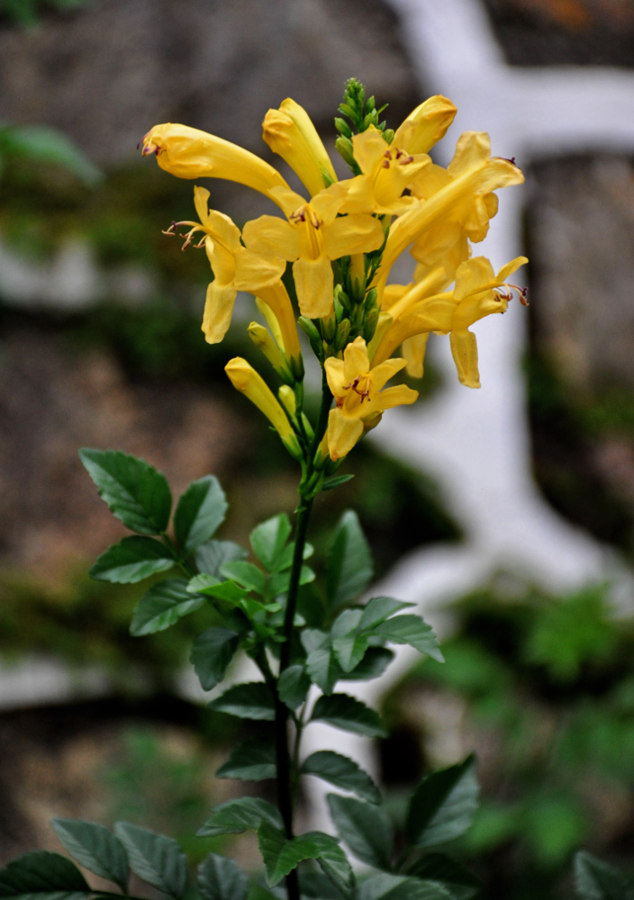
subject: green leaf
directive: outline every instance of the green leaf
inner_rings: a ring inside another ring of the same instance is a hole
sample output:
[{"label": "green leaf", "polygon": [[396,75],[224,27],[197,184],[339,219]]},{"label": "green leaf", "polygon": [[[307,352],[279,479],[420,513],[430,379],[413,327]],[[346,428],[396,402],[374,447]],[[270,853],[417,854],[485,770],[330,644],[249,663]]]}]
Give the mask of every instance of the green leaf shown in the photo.
[{"label": "green leaf", "polygon": [[97,487],[99,494],[114,514],[131,530],[141,534],[152,535],[160,534],[166,530],[171,508],[171,493],[165,476],[143,460],[119,451],[101,451],[84,447],[79,452],[80,459]]},{"label": "green leaf", "polygon": [[245,900],[249,887],[247,876],[236,863],[229,859],[211,852],[198,868],[197,879],[200,894],[203,900]]},{"label": "green leaf", "polygon": [[41,900],[83,900],[93,893],[79,869],[69,860],[60,854],[47,851],[35,851],[24,855],[13,861],[0,871],[0,897],[22,898],[26,900],[35,896]]},{"label": "green leaf", "polygon": [[212,627],[199,634],[194,641],[190,657],[190,661],[193,665],[197,675],[204,690],[210,690],[222,680],[229,665],[239,645],[240,635],[235,631],[221,627]]},{"label": "green leaf", "polygon": [[100,825],[82,821],[60,818],[56,818],[51,821],[51,826],[66,849],[80,864],[93,873],[118,885],[124,894],[127,892],[127,884],[129,876],[129,867],[126,853],[122,844],[108,829]]},{"label": "green leaf", "polygon": [[126,848],[133,871],[144,881],[161,891],[178,900],[184,896],[187,884],[188,872],[186,857],[175,840],[129,823],[117,822],[114,827],[117,836]]},{"label": "green leaf", "polygon": [[181,618],[199,609],[205,603],[204,598],[193,595],[187,591],[187,582],[183,579],[167,579],[152,586],[135,608],[130,628],[131,635],[141,636],[158,632],[167,629],[173,625]]},{"label": "green leaf", "polygon": [[301,768],[301,773],[305,775],[314,775],[344,790],[351,791],[372,803],[379,803],[381,799],[380,792],[368,774],[349,758],[333,751],[324,750],[314,752],[304,762]]},{"label": "green leaf", "polygon": [[379,873],[368,878],[359,886],[356,900],[454,900],[454,896],[446,886],[438,882],[387,873]]},{"label": "green leaf", "polygon": [[303,665],[299,664],[295,664],[286,668],[280,675],[278,682],[278,693],[283,703],[291,709],[296,709],[305,699],[311,684],[310,678],[308,676]]},{"label": "green leaf", "polygon": [[412,865],[407,867],[406,874],[427,881],[434,881],[442,884],[450,891],[451,897],[457,900],[475,900],[483,895],[483,886],[479,879],[468,870],[460,863],[445,854],[429,853],[421,857]]},{"label": "green leaf", "polygon": [[246,590],[252,591],[262,596],[266,593],[267,580],[266,575],[253,563],[241,560],[225,563],[221,569],[222,576],[233,580]]},{"label": "green leaf", "polygon": [[277,563],[291,535],[292,527],[289,518],[285,513],[273,517],[255,527],[250,534],[250,542],[255,555],[269,573],[278,570]]},{"label": "green leaf", "polygon": [[318,685],[325,694],[330,694],[342,673],[332,651],[330,635],[318,629],[305,628],[301,633],[301,640],[307,653],[305,668],[313,682]]},{"label": "green leaf", "polygon": [[188,555],[210,539],[224,519],[228,505],[223,491],[216,476],[208,475],[191,483],[179,499],[174,516],[174,532],[180,546]]},{"label": "green leaf", "polygon": [[197,569],[201,572],[219,578],[220,573],[220,569],[224,563],[246,558],[248,551],[236,543],[231,541],[211,540],[196,549],[194,557]]},{"label": "green leaf", "polygon": [[189,593],[201,594],[225,601],[234,605],[239,605],[248,592],[231,580],[220,581],[214,576],[206,574],[200,574],[195,576],[189,581],[187,589]]},{"label": "green leaf", "polygon": [[335,620],[331,629],[333,652],[343,672],[350,672],[361,662],[368,647],[368,637],[359,631],[359,622],[361,618],[361,609],[346,609]]},{"label": "green leaf", "polygon": [[370,599],[362,610],[362,614],[359,623],[359,629],[363,631],[373,629],[387,619],[404,608],[410,607],[414,604],[396,600],[388,596],[378,596]]},{"label": "green leaf", "polygon": [[103,175],[99,168],[61,131],[42,125],[24,125],[0,128],[0,148],[3,154],[9,154],[32,162],[48,165],[53,164],[63,167],[89,186],[94,186],[102,180]]},{"label": "green leaf", "polygon": [[330,608],[338,608],[356,599],[368,585],[373,575],[373,566],[369,547],[361,529],[357,515],[350,509],[342,516],[329,546],[326,575],[326,589]]},{"label": "green leaf", "polygon": [[344,852],[333,837],[321,832],[309,832],[290,840],[286,839],[283,831],[273,827],[264,821],[258,830],[258,843],[265,865],[268,883],[273,887],[301,862],[308,859],[316,859],[326,874],[336,886],[350,892],[354,883],[354,875]]},{"label": "green leaf", "polygon": [[381,637],[386,641],[401,644],[409,644],[421,653],[426,654],[442,663],[444,659],[432,628],[420,616],[407,614],[390,618],[373,628],[373,634]]},{"label": "green leaf", "polygon": [[273,826],[281,829],[283,826],[280,814],[276,807],[264,799],[252,797],[244,797],[228,801],[215,807],[210,817],[198,831],[197,836],[216,836],[233,833],[241,833],[248,830],[257,830],[262,822],[266,821]]},{"label": "green leaf", "polygon": [[249,738],[238,744],[231,752],[229,759],[216,772],[216,776],[220,778],[229,778],[258,781],[276,778],[276,765],[275,746],[271,741],[267,741],[256,738]]},{"label": "green leaf", "polygon": [[279,900],[279,894],[270,892],[270,891],[260,884],[254,883],[250,883],[247,900]]},{"label": "green leaf", "polygon": [[460,836],[470,827],[478,805],[478,784],[476,775],[474,758],[471,754],[464,762],[426,776],[420,783],[412,796],[407,814],[406,831],[412,845],[418,848],[424,848],[444,843]]},{"label": "green leaf", "polygon": [[274,697],[268,686],[264,682],[241,683],[231,687],[220,696],[209,704],[210,708],[218,712],[223,712],[241,718],[272,721],[275,717]]},{"label": "green leaf", "polygon": [[380,677],[394,658],[394,652],[386,648],[380,647],[370,647],[367,651],[361,662],[350,672],[341,675],[341,680],[349,681],[370,680]]},{"label": "green leaf", "polygon": [[627,877],[616,868],[598,859],[586,851],[581,851],[575,855],[574,864],[575,888],[579,900],[634,900],[634,879]]},{"label": "green leaf", "polygon": [[173,556],[165,545],[151,537],[131,536],[110,547],[99,557],[90,571],[90,575],[95,579],[120,584],[138,582],[148,577],[171,569],[175,563]]},{"label": "green leaf", "polygon": [[366,803],[355,798],[330,793],[327,798],[331,816],[341,839],[346,843],[354,855],[364,862],[379,869],[391,869],[390,858],[393,848],[394,838],[392,825],[384,809],[380,806]]},{"label": "green leaf", "polygon": [[374,737],[385,737],[387,733],[382,725],[378,714],[360,701],[346,694],[334,694],[319,697],[313,709],[311,721],[320,720],[339,728],[358,734]]}]

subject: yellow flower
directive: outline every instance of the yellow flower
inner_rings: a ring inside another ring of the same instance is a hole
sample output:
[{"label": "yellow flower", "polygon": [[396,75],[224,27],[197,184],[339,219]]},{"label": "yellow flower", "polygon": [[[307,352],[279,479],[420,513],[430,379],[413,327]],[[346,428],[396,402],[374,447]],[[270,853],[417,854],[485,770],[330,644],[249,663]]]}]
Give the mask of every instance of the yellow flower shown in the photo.
[{"label": "yellow flower", "polygon": [[293,262],[293,276],[301,314],[310,318],[323,318],[332,311],[334,282],[331,261],[345,256],[377,249],[382,244],[384,236],[382,226],[378,220],[367,214],[337,216],[345,198],[345,192],[339,182],[317,193],[309,202],[291,190],[276,189],[275,193],[278,203],[287,213],[287,222],[275,216],[264,215],[245,224],[243,238],[247,248],[263,255],[277,255]]},{"label": "yellow flower", "polygon": [[437,95],[429,98],[414,109],[406,118],[396,131],[392,143],[396,146],[411,154],[427,153],[445,134],[455,117],[457,110],[454,104],[444,96]]},{"label": "yellow flower", "polygon": [[287,416],[283,408],[271,390],[256,370],[243,358],[235,357],[226,364],[225,371],[234,387],[241,392],[267,417],[291,455],[297,459],[301,459],[301,451],[298,441]]},{"label": "yellow flower", "polygon": [[283,158],[298,176],[312,196],[338,179],[330,159],[312,121],[305,110],[291,98],[286,98],[277,109],[269,109],[263,121],[262,132],[263,139],[274,152]]},{"label": "yellow flower", "polygon": [[237,291],[242,290],[253,292],[279,281],[285,267],[284,262],[280,257],[263,257],[243,247],[240,240],[240,232],[229,216],[208,208],[209,190],[196,186],[194,190],[194,204],[201,222],[183,221],[173,223],[165,234],[175,234],[178,226],[189,226],[189,230],[185,235],[184,249],[192,242],[194,235],[199,232],[203,235],[195,246],[204,248],[214,274],[214,280],[209,284],[207,289],[202,328],[207,342],[216,343],[222,341],[230,325]]},{"label": "yellow flower", "polygon": [[433,250],[426,255],[425,261],[429,266],[439,258],[446,263],[446,253],[464,236],[480,241],[484,236],[490,215],[494,213],[494,201],[488,199],[493,191],[502,187],[522,183],[524,179],[520,169],[510,160],[490,156],[490,144],[488,136],[482,133],[466,132],[459,140],[455,157],[446,171],[436,166],[424,168],[412,186],[412,193],[418,194],[417,201],[391,225],[376,286],[381,294],[392,265],[401,253],[414,242],[419,246],[428,239]]},{"label": "yellow flower", "polygon": [[336,460],[348,454],[367,428],[377,425],[384,410],[399,405],[413,403],[418,396],[417,392],[403,385],[383,389],[387,381],[405,366],[405,359],[389,359],[376,366],[371,366],[366,343],[360,336],[345,347],[343,360],[333,357],[327,358],[324,365],[329,387],[335,399],[336,407],[330,411],[327,435],[329,452],[332,459]]},{"label": "yellow flower", "polygon": [[496,275],[489,260],[484,257],[476,257],[462,263],[457,270],[454,291],[425,295],[418,285],[405,292],[384,315],[371,348],[373,362],[379,363],[390,356],[397,347],[415,337],[419,337],[418,341],[408,345],[410,375],[416,367],[422,371],[424,343],[419,336],[432,332],[450,334],[450,345],[460,381],[467,386],[475,388],[480,386],[477,364],[477,349],[475,336],[468,328],[478,320],[490,314],[504,312],[514,291],[519,294],[521,301],[525,302],[525,290],[507,282],[508,276],[528,260],[521,255],[507,263]]},{"label": "yellow flower", "polygon": [[276,202],[271,190],[277,187],[288,187],[287,182],[274,167],[253,153],[237,145],[211,134],[182,124],[165,123],[154,126],[144,137],[142,143],[142,155],[154,154],[160,167],[174,176],[187,179],[210,177],[239,182],[268,196]]},{"label": "yellow flower", "polygon": [[259,288],[256,303],[264,316],[277,342],[291,363],[296,376],[300,378],[303,371],[302,357],[297,328],[295,314],[290,297],[283,283],[279,280],[275,283]]}]

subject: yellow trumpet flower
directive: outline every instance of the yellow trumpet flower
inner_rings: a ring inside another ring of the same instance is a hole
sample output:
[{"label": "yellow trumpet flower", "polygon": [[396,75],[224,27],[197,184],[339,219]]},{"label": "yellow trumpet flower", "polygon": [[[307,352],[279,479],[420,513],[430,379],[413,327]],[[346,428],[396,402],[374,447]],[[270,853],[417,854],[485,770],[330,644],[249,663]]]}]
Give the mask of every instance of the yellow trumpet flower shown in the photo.
[{"label": "yellow trumpet flower", "polygon": [[269,109],[263,121],[262,132],[263,139],[274,152],[283,158],[298,176],[310,193],[314,195],[338,179],[329,156],[313,123],[304,108],[290,98],[286,98],[277,109]]}]

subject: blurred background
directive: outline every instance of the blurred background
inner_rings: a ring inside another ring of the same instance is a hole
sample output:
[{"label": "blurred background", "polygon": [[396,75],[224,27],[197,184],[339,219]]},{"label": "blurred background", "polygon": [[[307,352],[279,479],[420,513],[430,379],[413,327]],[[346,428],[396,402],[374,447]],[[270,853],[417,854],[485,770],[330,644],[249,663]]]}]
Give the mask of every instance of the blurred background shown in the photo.
[{"label": "blurred background", "polygon": [[[109,822],[124,819],[178,836],[193,855],[203,856],[211,844],[190,838],[214,804],[236,788],[212,777],[237,727],[194,701],[178,680],[198,618],[154,638],[131,639],[127,626],[140,591],[91,582],[87,573],[96,556],[123,532],[98,497],[77,456],[79,446],[120,449],[142,456],[166,474],[176,493],[208,471],[219,476],[231,503],[223,537],[244,541],[254,523],[295,504],[295,471],[282,460],[276,441],[227,384],[222,366],[235,353],[255,358],[237,328],[219,348],[206,345],[199,330],[208,263],[160,233],[171,221],[192,218],[192,184],[172,178],[137,153],[137,143],[155,122],[182,122],[214,132],[270,158],[259,134],[263,113],[290,94],[308,110],[329,147],[335,142],[332,120],[348,76],[357,76],[387,109],[391,127],[439,85],[423,83],[395,5],[374,0],[48,0],[0,0],[0,770],[0,863],[37,845],[60,849],[46,824],[53,814]],[[628,611],[614,618],[609,584],[595,580],[565,593],[500,566],[452,601],[453,629],[443,643],[447,666],[423,661],[392,687],[382,706],[393,734],[377,748],[383,780],[398,816],[399,798],[430,768],[450,764],[477,750],[483,807],[470,834],[454,852],[480,872],[491,898],[564,897],[573,850],[583,846],[622,866],[634,859],[634,623]],[[535,155],[524,168],[520,249],[530,257],[530,307],[520,365],[535,489],[550,508],[631,567],[634,560],[634,153],[612,145],[606,134],[605,150]],[[354,451],[354,480],[318,506],[314,542],[348,505],[356,508],[376,558],[377,578],[387,577],[401,556],[422,547],[460,545],[466,531],[432,475],[369,442]],[[569,67],[631,70],[634,64],[634,7],[630,0],[485,0],[482,8],[508,68],[567,72]],[[263,198],[225,182],[211,182],[212,204],[240,221],[267,210]],[[443,387],[444,371],[431,365],[422,392],[426,403]],[[453,143],[462,131],[460,113],[446,141]],[[248,841],[231,852],[249,854]]]}]

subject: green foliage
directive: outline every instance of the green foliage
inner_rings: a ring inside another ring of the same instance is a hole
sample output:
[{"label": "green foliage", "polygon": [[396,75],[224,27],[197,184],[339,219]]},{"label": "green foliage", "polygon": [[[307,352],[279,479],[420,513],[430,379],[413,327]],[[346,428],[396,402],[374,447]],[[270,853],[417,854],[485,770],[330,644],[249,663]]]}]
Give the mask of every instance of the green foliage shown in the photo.
[{"label": "green foliage", "polygon": [[[100,183],[103,176],[99,169],[81,152],[77,146],[60,131],[40,125],[14,126],[0,123],[0,176],[8,160],[17,160],[35,164],[58,167],[68,172],[85,185],[93,187]],[[16,0],[15,9],[19,7],[24,11],[28,10],[29,4],[28,0]],[[1,0],[6,8],[11,0]],[[0,3],[0,16],[4,10]]]}]

